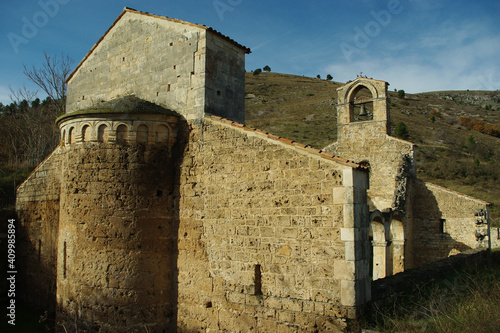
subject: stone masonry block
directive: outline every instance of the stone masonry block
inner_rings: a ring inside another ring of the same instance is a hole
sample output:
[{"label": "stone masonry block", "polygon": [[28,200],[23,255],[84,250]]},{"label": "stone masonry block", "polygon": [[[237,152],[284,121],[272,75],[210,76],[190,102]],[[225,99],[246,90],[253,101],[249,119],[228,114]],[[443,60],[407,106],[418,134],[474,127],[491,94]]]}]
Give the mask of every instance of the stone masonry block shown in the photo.
[{"label": "stone masonry block", "polygon": [[354,185],[354,171],[356,170],[350,169],[347,169],[343,170],[343,178],[342,176],[343,181],[343,185],[347,187],[353,187]]},{"label": "stone masonry block", "polygon": [[334,276],[339,279],[342,280],[355,280],[355,276],[356,272],[355,273],[356,266],[354,261],[340,260],[335,260],[334,263]]},{"label": "stone masonry block", "polygon": [[356,304],[356,281],[348,280],[342,280],[341,283],[341,301],[342,305],[347,306],[355,306]]}]

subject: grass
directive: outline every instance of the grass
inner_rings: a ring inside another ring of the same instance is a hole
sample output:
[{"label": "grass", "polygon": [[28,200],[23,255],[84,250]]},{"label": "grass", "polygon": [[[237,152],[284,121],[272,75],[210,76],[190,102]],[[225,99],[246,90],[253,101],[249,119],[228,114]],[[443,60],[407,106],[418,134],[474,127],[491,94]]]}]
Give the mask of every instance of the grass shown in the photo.
[{"label": "grass", "polygon": [[468,267],[456,271],[442,279],[433,281],[416,287],[416,292],[401,295],[393,302],[383,307],[376,308],[372,315],[362,326],[380,332],[466,332],[483,333],[498,332],[500,325],[500,268],[500,252],[493,252],[492,265]]},{"label": "grass", "polygon": [[[402,121],[406,124],[410,135],[409,140],[417,146],[417,165],[419,178],[483,200],[494,204],[489,208],[492,226],[500,226],[500,139],[483,133],[468,129],[460,125],[458,117],[466,116],[494,125],[500,124],[500,92],[456,92],[430,92],[419,94],[407,94],[405,99],[398,98],[397,93],[388,91],[393,134],[395,124]],[[246,99],[246,125],[256,128],[320,149],[325,147],[336,140],[336,89],[344,84],[315,78],[275,73],[262,73],[256,76],[246,73],[246,92],[254,94],[256,98]],[[492,98],[485,103],[493,107],[487,109],[474,101],[481,98]],[[468,140],[472,136],[474,140]]]}]

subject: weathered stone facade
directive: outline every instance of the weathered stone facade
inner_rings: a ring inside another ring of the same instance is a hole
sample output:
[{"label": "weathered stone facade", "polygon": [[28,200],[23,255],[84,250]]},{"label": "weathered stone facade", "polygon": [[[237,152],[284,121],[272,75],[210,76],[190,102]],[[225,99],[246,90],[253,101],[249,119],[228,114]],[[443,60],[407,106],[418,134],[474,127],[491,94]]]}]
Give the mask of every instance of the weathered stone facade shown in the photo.
[{"label": "weathered stone facade", "polygon": [[[322,151],[244,126],[244,56],[249,50],[210,28],[126,9],[68,78],[67,113],[58,119],[62,143],[18,189],[17,209],[22,226],[23,281],[37,291],[37,304],[55,311],[60,331],[114,332],[200,332],[204,331],[311,332],[343,331],[347,320],[357,317],[371,297],[371,281],[470,248],[485,247],[489,241],[487,203],[417,180],[413,144],[390,136],[386,82],[360,78],[339,89],[339,140]],[[356,97],[363,88],[367,96]]]},{"label": "weathered stone facade", "polygon": [[126,8],[109,29],[101,38],[68,78],[67,111],[71,112],[89,108],[103,101],[109,101],[123,96],[132,95],[175,111],[189,120],[200,119],[207,112],[239,121],[244,123],[244,72],[245,54],[251,51],[247,48],[242,46],[208,27],[187,22],[140,12]]}]

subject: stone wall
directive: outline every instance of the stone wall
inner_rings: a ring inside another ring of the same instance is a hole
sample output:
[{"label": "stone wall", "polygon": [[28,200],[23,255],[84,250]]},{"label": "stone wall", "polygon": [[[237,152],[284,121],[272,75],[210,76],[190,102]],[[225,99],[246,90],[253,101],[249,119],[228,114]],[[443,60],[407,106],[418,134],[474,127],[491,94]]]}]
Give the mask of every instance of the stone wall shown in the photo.
[{"label": "stone wall", "polygon": [[228,43],[220,37],[214,34],[207,34],[206,53],[206,76],[205,83],[206,87],[205,100],[206,105],[205,112],[216,115],[242,123],[244,123],[245,119],[244,111],[245,109],[244,101],[245,91],[245,54],[239,49],[233,45]]},{"label": "stone wall", "polygon": [[410,212],[412,235],[415,241],[411,249],[411,267],[415,267],[447,257],[469,249],[480,249],[488,247],[488,203],[435,185],[417,180],[412,180],[411,195],[412,208]]},{"label": "stone wall", "polygon": [[174,164],[167,144],[142,145],[138,144],[81,143],[65,146],[61,154],[61,175],[62,173],[58,251],[57,292],[58,307],[57,320],[67,329],[77,324],[79,330],[93,330],[101,332],[127,332],[147,329],[153,332],[174,329],[176,321],[177,275],[176,268],[178,211],[174,202],[175,182]]},{"label": "stone wall", "polygon": [[36,168],[24,183],[19,186],[17,193],[16,209],[20,223],[18,245],[18,258],[20,278],[20,284],[29,288],[20,288],[22,297],[42,309],[46,310],[50,313],[54,313],[56,304],[55,300],[57,255],[57,240],[59,225],[59,204],[60,182],[60,148],[58,148]]},{"label": "stone wall", "polygon": [[[245,49],[225,39],[206,27],[190,23],[126,9],[78,66],[77,70],[68,78],[67,113],[88,108],[103,101],[107,101],[128,95],[134,95],[139,98],[177,112],[189,120],[202,118],[205,112],[231,117],[243,122],[244,116],[244,61]],[[228,115],[226,110],[239,110]]]},{"label": "stone wall", "polygon": [[370,208],[372,210],[378,209],[382,211],[391,208],[395,210],[404,210],[407,178],[415,176],[415,168],[414,147],[411,143],[386,135],[386,121],[362,121],[338,126],[338,141],[324,149],[332,153],[357,162],[368,162],[370,166],[370,187],[368,192]]},{"label": "stone wall", "polygon": [[205,30],[191,26],[147,16],[134,12],[125,11],[84,60],[76,72],[68,81],[67,112],[75,111],[88,108],[102,101],[107,101],[120,97],[133,94],[137,97],[176,111],[188,117],[197,118],[203,114],[204,100],[204,64]]},{"label": "stone wall", "polygon": [[[341,320],[349,315],[348,309],[367,301],[368,260],[354,245],[354,240],[367,238],[366,175],[349,167],[307,152],[303,147],[258,131],[249,130],[229,121],[206,118],[204,122],[194,127],[181,169],[179,245],[179,309],[178,320],[181,331],[213,330],[242,332],[257,329],[261,331],[324,331],[341,324]],[[366,219],[362,229],[363,212]]]},{"label": "stone wall", "polygon": [[491,247],[494,248],[500,248],[500,228],[496,227],[495,228],[491,228],[490,233],[491,243]]}]

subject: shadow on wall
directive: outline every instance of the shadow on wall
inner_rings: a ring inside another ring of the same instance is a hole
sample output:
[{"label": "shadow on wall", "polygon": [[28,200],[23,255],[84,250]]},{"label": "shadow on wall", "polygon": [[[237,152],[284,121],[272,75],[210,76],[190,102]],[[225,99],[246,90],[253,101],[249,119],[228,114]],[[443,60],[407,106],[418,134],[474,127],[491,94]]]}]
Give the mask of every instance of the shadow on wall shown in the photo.
[{"label": "shadow on wall", "polygon": [[18,291],[19,299],[35,307],[35,309],[46,312],[50,323],[55,323],[56,295],[57,255],[57,239],[59,219],[59,200],[50,200],[52,201],[31,202],[29,205],[30,210],[25,210],[19,213],[17,217],[17,221],[25,221],[24,225],[18,224],[18,229],[16,233],[18,257],[15,259],[18,266],[19,277],[18,282],[19,286]]},{"label": "shadow on wall", "polygon": [[[53,248],[40,251],[40,245],[34,236],[34,228],[19,228],[25,256],[22,281],[19,289],[25,290],[24,297],[28,302],[48,311],[57,322],[56,331],[69,332],[79,330],[98,331],[102,329],[110,329],[115,332],[123,332],[145,330],[163,332],[175,331],[177,326],[178,267],[178,249],[180,169],[189,132],[185,119],[179,117],[176,142],[172,147],[162,143],[152,145],[122,142],[118,144],[84,144],[78,147],[67,147],[68,159],[75,158],[79,162],[70,164],[73,169],[69,171],[62,168],[61,220],[58,216],[59,202],[53,202],[53,210],[40,206],[47,203],[35,202],[25,218],[20,211],[20,219],[26,220],[27,224],[38,223],[43,234],[54,236]],[[75,209],[63,216],[63,209]],[[85,172],[89,172],[87,180],[83,176]],[[128,177],[123,182],[117,177]]]},{"label": "shadow on wall", "polygon": [[413,254],[410,268],[419,266],[442,259],[461,252],[472,249],[470,246],[454,239],[447,231],[449,224],[444,217],[434,193],[425,186],[425,183],[419,180],[412,180],[413,193],[412,224],[412,236],[413,240],[411,248],[409,250]]}]

